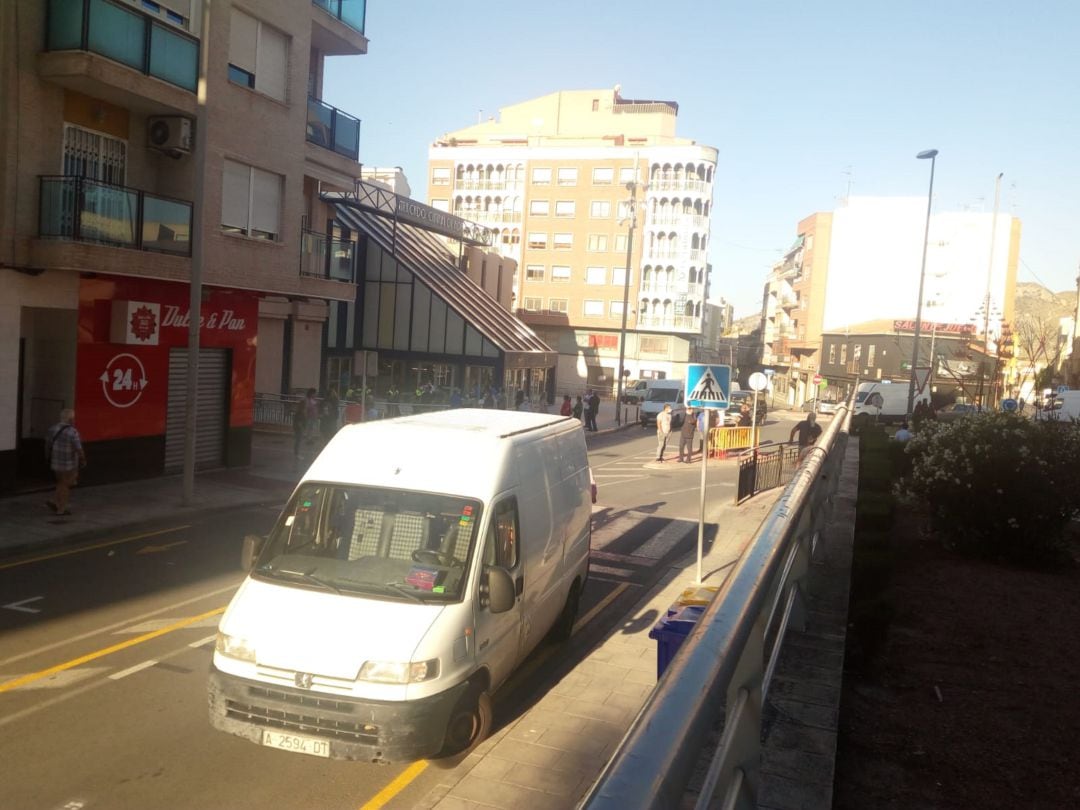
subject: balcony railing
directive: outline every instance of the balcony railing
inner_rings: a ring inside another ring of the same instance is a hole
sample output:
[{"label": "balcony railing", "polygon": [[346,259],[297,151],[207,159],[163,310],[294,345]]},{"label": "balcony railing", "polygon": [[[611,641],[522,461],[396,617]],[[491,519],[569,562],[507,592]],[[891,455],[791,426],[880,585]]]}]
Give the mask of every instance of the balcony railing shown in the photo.
[{"label": "balcony railing", "polygon": [[300,275],[304,277],[326,279],[353,283],[355,279],[355,241],[336,239],[325,234],[304,230],[302,234],[300,262]]},{"label": "balcony railing", "polygon": [[191,254],[192,203],[165,197],[148,192],[74,176],[41,176],[40,184],[39,235],[44,238],[58,238],[187,256]]},{"label": "balcony railing", "polygon": [[366,0],[312,0],[313,4],[341,21],[361,34],[365,34]]},{"label": "balcony railing", "polygon": [[706,191],[709,183],[698,178],[683,178],[662,177],[653,179],[648,182],[649,191]]},{"label": "balcony railing", "polygon": [[522,212],[495,210],[463,209],[456,209],[453,214],[469,221],[500,222],[514,223],[522,221]]},{"label": "balcony railing", "polygon": [[701,326],[701,318],[692,316],[666,315],[647,315],[638,315],[638,327],[655,329],[662,328],[668,328],[684,330],[699,330]]},{"label": "balcony railing", "polygon": [[353,160],[358,160],[359,148],[360,120],[318,99],[309,96],[307,120],[307,141],[340,154]]},{"label": "balcony railing", "polygon": [[46,46],[47,51],[80,50],[93,52],[194,93],[197,87],[199,40],[128,5],[105,0],[48,0]]},{"label": "balcony railing", "polygon": [[675,262],[682,261],[701,261],[705,259],[705,251],[700,249],[691,249],[661,250],[655,246],[645,250],[646,261],[657,262],[662,262],[671,261]]},{"label": "balcony railing", "polygon": [[454,183],[455,189],[462,190],[518,190],[524,187],[524,181],[520,179],[476,178],[467,178],[455,178]]},{"label": "balcony railing", "polygon": [[657,214],[651,218],[650,224],[655,225],[662,225],[678,227],[686,227],[702,229],[707,228],[708,224],[708,218],[702,215],[681,213],[675,214],[666,212]]}]

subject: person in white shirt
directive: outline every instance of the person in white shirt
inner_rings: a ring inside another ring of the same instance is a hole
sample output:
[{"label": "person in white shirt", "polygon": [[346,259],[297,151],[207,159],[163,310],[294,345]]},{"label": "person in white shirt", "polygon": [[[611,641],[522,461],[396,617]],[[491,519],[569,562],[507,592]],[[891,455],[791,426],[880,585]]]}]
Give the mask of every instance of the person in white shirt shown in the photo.
[{"label": "person in white shirt", "polygon": [[657,461],[662,462],[664,461],[663,455],[666,448],[666,444],[671,431],[671,408],[670,404],[665,404],[662,412],[659,413],[656,420],[657,428],[657,432],[658,452]]}]

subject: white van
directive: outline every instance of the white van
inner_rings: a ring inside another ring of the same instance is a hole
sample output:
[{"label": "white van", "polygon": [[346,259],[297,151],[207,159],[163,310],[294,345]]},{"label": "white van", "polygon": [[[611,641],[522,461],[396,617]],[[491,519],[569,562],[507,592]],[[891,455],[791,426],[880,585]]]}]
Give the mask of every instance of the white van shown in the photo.
[{"label": "white van", "polygon": [[[852,427],[857,430],[866,424],[874,422],[885,423],[902,423],[907,417],[909,383],[866,382],[858,385],[852,419]],[[929,393],[924,391],[920,396],[917,392],[911,407],[920,402],[929,403]]]},{"label": "white van", "polygon": [[658,415],[663,409],[664,405],[671,405],[672,411],[672,427],[677,428],[681,426],[685,413],[685,384],[683,380],[665,379],[663,380],[651,380],[640,408],[640,421],[643,428],[655,423]]},{"label": "white van", "polygon": [[491,730],[491,695],[544,636],[569,637],[588,572],[591,516],[590,470],[580,421],[556,415],[476,409],[453,410],[343,427],[310,466],[267,539],[245,537],[244,560],[251,570],[220,621],[208,688],[212,726],[262,745],[324,757],[382,762],[400,762],[470,750]]},{"label": "white van", "polygon": [[1050,410],[1046,410],[1041,413],[1037,412],[1037,418],[1068,421],[1075,419],[1080,419],[1080,390],[1069,390],[1059,394],[1055,393],[1054,403],[1055,407]]}]

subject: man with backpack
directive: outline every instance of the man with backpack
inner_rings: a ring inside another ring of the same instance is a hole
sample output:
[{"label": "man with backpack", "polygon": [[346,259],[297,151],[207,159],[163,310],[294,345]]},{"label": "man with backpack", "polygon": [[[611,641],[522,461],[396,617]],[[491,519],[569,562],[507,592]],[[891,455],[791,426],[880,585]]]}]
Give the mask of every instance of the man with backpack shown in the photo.
[{"label": "man with backpack", "polygon": [[61,411],[59,422],[48,430],[45,446],[47,460],[56,478],[56,485],[54,499],[46,502],[56,515],[70,516],[68,506],[71,489],[77,482],[79,468],[86,466],[86,457],[79,434],[73,423],[75,414],[73,409],[68,408]]}]

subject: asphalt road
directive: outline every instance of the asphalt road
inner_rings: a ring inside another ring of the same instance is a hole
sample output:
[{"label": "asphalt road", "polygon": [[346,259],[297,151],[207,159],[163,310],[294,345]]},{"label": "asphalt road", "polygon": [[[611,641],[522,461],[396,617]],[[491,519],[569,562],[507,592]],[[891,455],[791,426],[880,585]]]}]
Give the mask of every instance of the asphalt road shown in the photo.
[{"label": "asphalt road", "polygon": [[[432,766],[381,766],[331,761],[266,749],[211,729],[207,720],[206,681],[217,620],[242,577],[238,562],[241,536],[269,531],[276,511],[263,507],[207,516],[188,525],[156,524],[121,535],[110,533],[73,548],[0,562],[0,757],[6,773],[0,783],[0,808],[55,810],[173,808],[337,808],[410,807],[447,774]],[[564,674],[620,619],[670,562],[695,547],[700,496],[700,465],[655,464],[655,433],[633,427],[619,433],[590,437],[590,455],[601,495],[595,508],[592,571],[573,638],[566,646],[542,645],[495,698],[496,724],[512,721]],[[714,524],[719,507],[734,498],[734,463],[709,464],[707,524]],[[768,420],[764,439],[784,440],[794,421]],[[716,525],[710,525],[705,540],[711,542]]]}]

